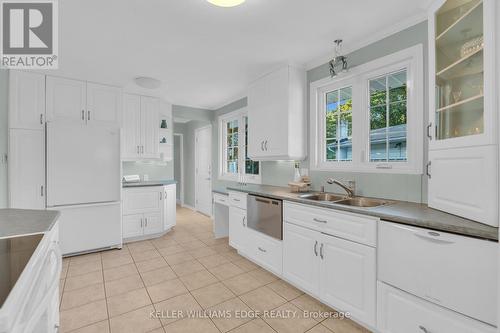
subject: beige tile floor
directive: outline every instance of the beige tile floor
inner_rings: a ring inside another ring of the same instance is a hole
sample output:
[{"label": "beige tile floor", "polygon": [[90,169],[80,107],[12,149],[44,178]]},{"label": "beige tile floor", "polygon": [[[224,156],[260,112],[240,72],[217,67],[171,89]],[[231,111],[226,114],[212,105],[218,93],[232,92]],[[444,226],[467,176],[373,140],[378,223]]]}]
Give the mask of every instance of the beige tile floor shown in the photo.
[{"label": "beige tile floor", "polygon": [[[61,290],[61,332],[87,333],[108,332],[114,333],[167,332],[307,332],[362,333],[369,332],[347,319],[313,319],[304,315],[313,311],[336,313],[331,309],[322,304],[244,258],[228,245],[228,239],[213,239],[211,220],[203,215],[178,207],[176,227],[169,234],[157,239],[127,244],[122,250],[114,250],[63,259],[63,270],[60,282]],[[274,310],[275,316],[263,315],[264,311]],[[203,313],[212,315],[200,316],[188,316]],[[275,314],[290,315],[284,319]],[[155,311],[162,316],[151,316]],[[259,311],[260,316],[251,317]]]}]

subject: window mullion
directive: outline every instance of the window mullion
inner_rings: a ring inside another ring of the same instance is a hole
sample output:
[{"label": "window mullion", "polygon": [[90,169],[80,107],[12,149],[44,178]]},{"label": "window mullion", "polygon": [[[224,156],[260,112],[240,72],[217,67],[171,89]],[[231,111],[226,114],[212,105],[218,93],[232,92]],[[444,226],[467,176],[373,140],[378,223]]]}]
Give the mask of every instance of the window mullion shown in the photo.
[{"label": "window mullion", "polygon": [[239,174],[243,177],[245,177],[246,173],[245,164],[245,139],[246,141],[245,132],[245,127],[246,125],[244,121],[244,115],[240,116],[238,120],[239,124],[238,139],[238,152],[239,170]]},{"label": "window mullion", "polygon": [[386,124],[385,134],[386,144],[386,161],[389,162],[389,122],[389,103],[390,99],[389,92],[389,75],[386,75]]}]

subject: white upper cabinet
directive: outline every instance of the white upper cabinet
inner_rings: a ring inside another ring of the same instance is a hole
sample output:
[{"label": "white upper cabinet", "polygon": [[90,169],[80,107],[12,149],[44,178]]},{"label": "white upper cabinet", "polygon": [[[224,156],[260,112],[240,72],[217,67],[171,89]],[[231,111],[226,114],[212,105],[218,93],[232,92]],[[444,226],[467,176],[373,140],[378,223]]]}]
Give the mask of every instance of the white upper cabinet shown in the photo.
[{"label": "white upper cabinet", "polygon": [[140,154],[141,136],[141,105],[140,96],[128,94],[124,94],[124,100],[122,128],[122,158],[138,158]]},{"label": "white upper cabinet", "polygon": [[159,158],[159,123],[160,101],[158,98],[148,97],[143,96],[141,99],[141,133],[142,139],[141,156],[145,158]]},{"label": "white upper cabinet", "polygon": [[158,98],[142,96],[130,94],[124,94],[124,111],[122,127],[122,159],[131,160],[145,158],[160,158],[159,150],[160,110],[160,101]]},{"label": "white upper cabinet", "polygon": [[46,99],[47,121],[53,121],[60,120],[65,121],[78,122],[84,124],[86,123],[87,114],[86,101],[86,83],[83,81],[47,76],[46,79]]},{"label": "white upper cabinet", "polygon": [[76,80],[47,76],[46,81],[46,99],[47,121],[69,121],[86,125],[103,125],[120,126],[122,107],[122,90],[119,88]]},{"label": "white upper cabinet", "polygon": [[431,8],[429,19],[429,98],[430,102],[428,134],[430,151],[427,172],[429,179],[429,206],[444,211],[490,225],[498,226],[498,165],[497,108],[495,78],[495,0],[438,0]]},{"label": "white upper cabinet", "polygon": [[87,120],[88,122],[111,125],[120,125],[122,114],[122,91],[120,88],[88,82],[87,87]]},{"label": "white upper cabinet", "polygon": [[254,160],[301,160],[306,157],[305,120],[305,71],[290,66],[286,66],[265,76],[254,82],[250,87],[248,93],[248,153],[250,158]]},{"label": "white upper cabinet", "polygon": [[45,75],[35,73],[11,70],[9,74],[9,128],[27,129],[40,130],[44,130],[45,114]]}]

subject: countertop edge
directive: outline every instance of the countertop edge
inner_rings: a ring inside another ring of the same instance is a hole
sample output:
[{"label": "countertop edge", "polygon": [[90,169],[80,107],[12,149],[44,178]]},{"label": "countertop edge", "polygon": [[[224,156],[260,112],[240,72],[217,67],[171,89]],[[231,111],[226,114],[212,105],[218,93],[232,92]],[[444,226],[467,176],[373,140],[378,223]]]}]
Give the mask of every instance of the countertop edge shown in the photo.
[{"label": "countertop edge", "polygon": [[[379,218],[380,220],[440,231],[447,232],[464,236],[498,242],[498,228],[492,226],[480,225],[484,228],[490,228],[497,232],[490,232],[479,230],[473,227],[450,225],[442,222],[438,222],[430,220],[411,218],[406,216],[389,214],[383,212],[383,208],[399,207],[405,204],[420,205],[425,206],[422,204],[410,203],[394,200],[394,204],[368,209],[348,206],[338,205],[330,203],[316,202],[313,201],[270,193],[263,191],[259,192],[251,189],[247,189],[236,187],[227,187],[227,191],[233,191],[256,195],[266,196],[266,197],[288,201],[306,205],[330,209]],[[470,221],[471,224],[481,224],[478,222]],[[450,215],[450,219],[453,215],[442,212],[438,213]],[[458,219],[467,220],[460,217],[455,217]]]},{"label": "countertop edge", "polygon": [[170,185],[177,184],[177,181],[173,180],[166,180],[162,181],[150,181],[140,182],[122,183],[122,188],[126,188],[145,187],[165,186]]}]

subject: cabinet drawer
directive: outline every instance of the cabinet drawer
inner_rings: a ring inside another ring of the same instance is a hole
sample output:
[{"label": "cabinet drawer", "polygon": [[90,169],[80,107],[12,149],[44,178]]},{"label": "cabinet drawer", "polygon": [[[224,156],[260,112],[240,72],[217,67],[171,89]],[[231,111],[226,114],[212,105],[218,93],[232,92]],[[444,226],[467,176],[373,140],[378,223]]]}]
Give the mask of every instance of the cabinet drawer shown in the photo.
[{"label": "cabinet drawer", "polygon": [[340,212],[332,209],[328,209],[318,208],[300,204],[284,202],[284,221],[306,227],[335,236],[367,245],[374,247],[376,246],[376,237],[377,219],[356,214]]},{"label": "cabinet drawer", "polygon": [[493,333],[497,331],[493,327],[441,307],[409,294],[380,282],[378,282],[378,329],[383,333],[422,333],[426,332],[433,333]]},{"label": "cabinet drawer", "polygon": [[227,195],[218,194],[214,193],[213,195],[214,203],[220,204],[222,205],[229,206],[229,196]]},{"label": "cabinet drawer", "polygon": [[273,239],[263,234],[247,228],[247,234],[250,241],[248,243],[248,250],[247,254],[256,262],[268,270],[279,276],[282,276],[282,241]]},{"label": "cabinet drawer", "polygon": [[161,200],[163,191],[163,187],[143,187],[139,188],[129,188],[123,190],[123,215],[146,213],[155,212],[160,212],[162,207],[162,202]]},{"label": "cabinet drawer", "polygon": [[379,228],[379,256],[378,279],[435,303],[451,309],[487,323],[496,324],[497,307],[496,303],[497,291],[497,243],[419,228],[405,226],[387,222],[381,222]]},{"label": "cabinet drawer", "polygon": [[247,196],[245,193],[235,192],[229,192],[229,200],[230,206],[236,207],[239,208],[246,210],[247,208]]}]

